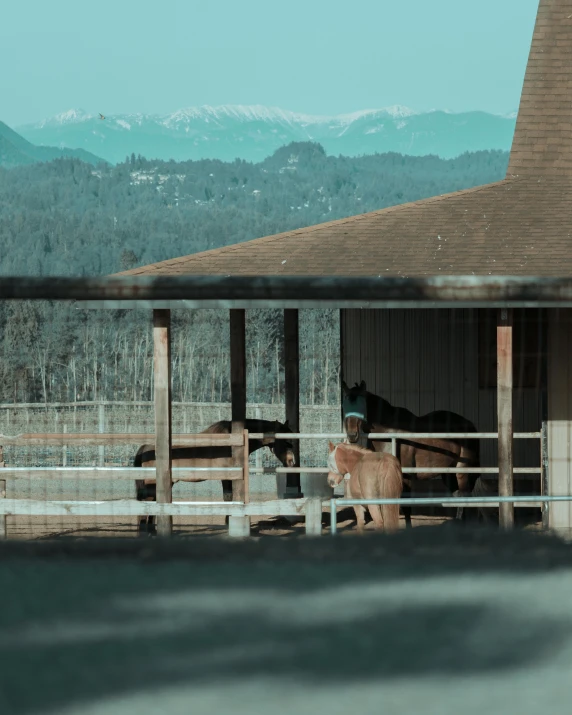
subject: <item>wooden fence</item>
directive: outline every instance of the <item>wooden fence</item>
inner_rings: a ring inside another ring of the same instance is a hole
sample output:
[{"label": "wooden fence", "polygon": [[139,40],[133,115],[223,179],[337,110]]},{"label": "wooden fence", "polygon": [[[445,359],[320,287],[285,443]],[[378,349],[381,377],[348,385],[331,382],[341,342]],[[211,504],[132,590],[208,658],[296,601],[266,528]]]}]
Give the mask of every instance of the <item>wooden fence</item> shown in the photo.
[{"label": "wooden fence", "polygon": [[321,499],[296,499],[274,500],[250,504],[249,434],[246,429],[229,434],[176,434],[171,437],[174,444],[189,447],[231,447],[232,467],[171,467],[170,478],[179,481],[232,480],[232,502],[172,502],[171,492],[165,495],[157,488],[157,502],[150,502],[128,499],[103,501],[6,499],[6,480],[26,476],[35,476],[42,479],[78,479],[115,478],[127,480],[146,479],[158,483],[162,477],[157,467],[7,467],[3,461],[3,446],[66,446],[71,445],[94,446],[137,442],[155,444],[155,434],[118,433],[114,434],[27,433],[14,436],[0,436],[0,464],[3,478],[0,482],[0,538],[7,537],[6,516],[58,516],[62,515],[91,516],[152,516],[171,521],[173,516],[225,515],[229,517],[229,536],[247,536],[250,532],[250,517],[254,515],[274,515],[295,516],[306,513],[306,532],[312,534],[321,533]]}]

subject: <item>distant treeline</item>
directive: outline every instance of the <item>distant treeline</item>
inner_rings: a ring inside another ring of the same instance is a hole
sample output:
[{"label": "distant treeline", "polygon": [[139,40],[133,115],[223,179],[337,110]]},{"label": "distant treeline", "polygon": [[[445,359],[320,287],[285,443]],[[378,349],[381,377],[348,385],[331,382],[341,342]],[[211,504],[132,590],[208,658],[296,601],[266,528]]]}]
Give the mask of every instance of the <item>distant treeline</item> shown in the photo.
[{"label": "distant treeline", "polygon": [[[468,153],[453,160],[386,154],[354,158],[326,156],[320,144],[293,143],[257,165],[243,161],[151,162],[133,155],[117,167],[92,166],[71,158],[0,171],[0,275],[101,275],[144,264],[500,180],[506,174],[509,153],[499,151]],[[0,402],[147,399],[152,397],[152,339],[150,316],[140,311],[79,311],[75,306],[42,302],[0,303]],[[189,401],[225,401],[229,400],[227,313],[218,311],[174,311],[173,374],[175,399]],[[337,399],[339,372],[339,331],[336,311],[303,311],[301,320],[302,400],[308,403],[332,403]],[[248,400],[259,402],[280,402],[283,397],[283,353],[280,311],[260,311],[248,313]]]},{"label": "distant treeline", "polygon": [[0,170],[0,275],[87,275],[108,274],[127,268],[234,243],[496,181],[505,177],[509,153],[500,151],[468,153],[449,161],[434,156],[416,157],[388,154],[354,158],[326,156],[319,143],[292,143],[261,163],[208,161],[170,162],[150,161],[133,155],[115,167],[93,166],[74,159],[61,159],[48,163]]}]

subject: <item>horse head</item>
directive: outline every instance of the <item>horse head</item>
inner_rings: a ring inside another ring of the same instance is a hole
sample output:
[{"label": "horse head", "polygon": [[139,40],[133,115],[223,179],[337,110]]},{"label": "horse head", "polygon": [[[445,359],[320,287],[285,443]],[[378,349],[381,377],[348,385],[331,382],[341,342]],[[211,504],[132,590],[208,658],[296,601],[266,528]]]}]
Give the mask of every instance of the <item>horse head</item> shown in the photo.
[{"label": "horse head", "polygon": [[[274,442],[268,445],[272,452],[284,467],[296,467],[296,457],[293,448],[293,443],[282,438],[275,438]],[[274,426],[274,433],[293,433],[287,421],[283,424],[278,421],[275,421]]]},{"label": "horse head", "polygon": [[349,443],[355,443],[358,441],[362,423],[367,422],[367,415],[366,384],[363,379],[360,384],[356,382],[354,387],[349,388],[343,380],[342,385],[343,394],[342,405],[344,427]]},{"label": "horse head", "polygon": [[329,487],[333,488],[339,484],[344,479],[344,475],[338,467],[336,460],[336,451],[337,447],[330,440],[329,444],[328,467],[328,473],[327,482]]}]

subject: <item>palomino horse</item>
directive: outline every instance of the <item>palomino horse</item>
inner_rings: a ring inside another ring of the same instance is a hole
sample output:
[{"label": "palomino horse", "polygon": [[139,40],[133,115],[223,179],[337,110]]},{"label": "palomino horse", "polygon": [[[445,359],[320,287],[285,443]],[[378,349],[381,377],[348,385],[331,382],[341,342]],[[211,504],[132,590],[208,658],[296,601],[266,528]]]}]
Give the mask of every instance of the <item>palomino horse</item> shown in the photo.
[{"label": "palomino horse", "polygon": [[[228,446],[198,447],[189,447],[172,445],[172,467],[233,467],[232,448]],[[294,467],[296,460],[292,443],[284,439],[269,437],[263,439],[249,440],[249,454],[264,447],[268,447],[284,467]],[[254,419],[247,419],[243,421],[245,429],[253,433],[292,433],[287,421],[283,424],[277,421]],[[136,480],[137,500],[144,501],[156,501],[156,483],[154,478]],[[134,467],[155,467],[155,448],[153,444],[145,444],[139,448],[134,459]],[[201,434],[230,434],[233,422],[224,420],[213,424],[201,432]],[[154,531],[154,516],[140,518],[139,531]],[[232,501],[232,480],[222,480],[224,501]],[[173,484],[179,481],[198,482],[207,481],[203,478],[172,479]]]},{"label": "palomino horse", "polygon": [[[387,452],[374,452],[354,444],[342,443],[335,445],[329,441],[328,472],[328,485],[333,488],[341,482],[345,475],[349,473],[350,477],[348,484],[349,498],[360,499],[370,499],[399,498],[403,490],[402,470],[397,458]],[[399,530],[399,505],[379,505],[369,504],[368,509],[376,528],[387,532]],[[363,532],[365,524],[365,508],[361,506],[354,506],[358,531]]]},{"label": "palomino horse", "polygon": [[[362,428],[365,433],[402,432],[470,433],[477,431],[475,425],[467,419],[453,412],[441,410],[418,417],[405,408],[395,407],[386,400],[367,391],[365,380],[351,388],[342,381],[344,428],[350,443],[357,443]],[[480,467],[478,439],[410,439],[397,440],[397,454],[402,467]],[[487,492],[486,487],[477,473],[445,473],[440,476],[448,490],[458,496]],[[420,472],[404,478],[405,491],[411,492],[411,477],[422,480],[434,478],[439,475],[429,472]],[[391,451],[391,439],[372,439],[367,442],[377,451]],[[410,526],[411,512],[409,508],[403,510],[407,526]]]}]

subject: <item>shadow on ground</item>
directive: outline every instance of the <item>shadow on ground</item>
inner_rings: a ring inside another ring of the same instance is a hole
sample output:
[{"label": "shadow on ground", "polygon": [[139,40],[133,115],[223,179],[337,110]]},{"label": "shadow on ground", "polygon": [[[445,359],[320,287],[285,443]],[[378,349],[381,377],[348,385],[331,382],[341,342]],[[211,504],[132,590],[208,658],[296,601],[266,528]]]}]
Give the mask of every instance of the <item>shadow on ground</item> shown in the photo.
[{"label": "shadow on ground", "polygon": [[[0,578],[4,602],[0,614],[0,711],[3,715],[61,711],[73,705],[77,710],[100,697],[146,691],[168,685],[201,685],[274,676],[301,685],[308,683],[362,682],[436,675],[451,679],[462,675],[505,672],[539,663],[572,638],[572,623],[507,603],[506,580],[527,574],[534,583],[553,568],[572,572],[572,547],[551,537],[532,534],[504,534],[433,527],[390,536],[373,534],[361,537],[232,542],[200,538],[182,542],[79,542],[4,543],[0,549]],[[502,583],[503,599],[479,585],[484,574]],[[519,585],[513,585],[516,603]]]}]

